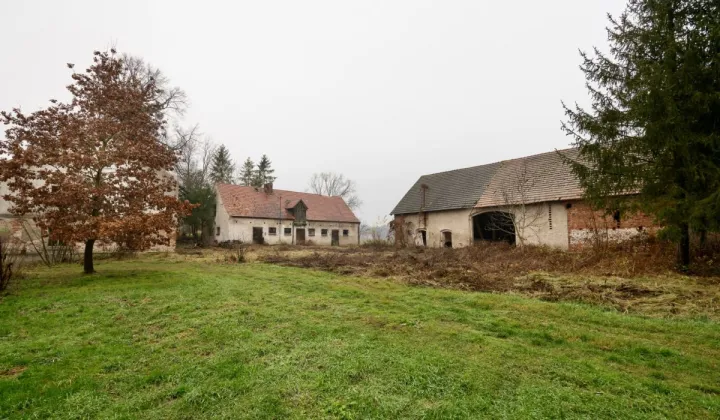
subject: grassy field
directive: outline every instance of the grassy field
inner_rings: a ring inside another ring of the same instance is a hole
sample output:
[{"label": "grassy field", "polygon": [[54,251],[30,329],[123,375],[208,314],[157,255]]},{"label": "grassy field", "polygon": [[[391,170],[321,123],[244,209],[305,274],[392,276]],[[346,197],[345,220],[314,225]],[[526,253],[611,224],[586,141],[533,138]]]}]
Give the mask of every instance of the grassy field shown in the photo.
[{"label": "grassy field", "polygon": [[523,297],[407,286],[383,279],[368,279],[257,263],[236,265],[148,257],[138,260],[96,263],[97,275],[82,276],[78,265],[38,270],[0,302],[0,418],[54,417],[59,418],[187,418],[210,417],[249,418],[522,418],[526,417],[579,418],[716,418],[720,416],[720,329],[717,322],[703,318],[667,319],[626,315],[597,307],[568,303],[549,303]]}]

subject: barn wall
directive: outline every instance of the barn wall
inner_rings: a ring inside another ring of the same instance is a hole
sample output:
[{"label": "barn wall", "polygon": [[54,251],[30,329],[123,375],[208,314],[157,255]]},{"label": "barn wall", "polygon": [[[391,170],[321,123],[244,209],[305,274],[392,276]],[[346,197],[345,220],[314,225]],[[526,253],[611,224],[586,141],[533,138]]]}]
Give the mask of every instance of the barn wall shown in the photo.
[{"label": "barn wall", "polygon": [[484,208],[475,210],[490,211],[508,211],[515,214],[518,228],[516,232],[516,244],[523,243],[527,245],[543,245],[563,249],[568,249],[568,238],[567,211],[563,202],[546,202],[526,205],[523,211],[519,207],[507,208]]},{"label": "barn wall", "polygon": [[569,244],[571,249],[576,249],[592,245],[598,241],[618,242],[644,235],[652,234],[660,228],[650,216],[643,213],[621,214],[619,222],[605,212],[594,210],[586,202],[578,200],[570,202],[568,212]]},{"label": "barn wall", "polygon": [[[454,210],[431,212],[426,213],[423,215],[417,214],[395,215],[396,230],[403,223],[404,235],[409,238],[410,242],[420,246],[422,245],[422,238],[419,230],[425,229],[427,237],[427,247],[439,247],[443,246],[443,231],[450,231],[452,234],[452,242],[453,248],[462,247],[472,244],[472,228],[470,216],[472,209],[462,209],[458,210]],[[397,232],[394,236],[398,237]]]},{"label": "barn wall", "polygon": [[[422,245],[420,230],[425,229],[427,233],[427,247],[442,247],[442,232],[449,229],[452,233],[453,241],[453,247],[463,247],[474,243],[472,220],[473,215],[495,211],[514,211],[510,209],[499,207],[490,207],[480,209],[466,209],[425,213],[425,215],[416,214],[404,215],[407,230],[404,234],[413,236],[411,241],[417,245]],[[518,225],[523,227],[522,232],[516,232],[516,243],[520,243],[520,234],[524,239],[524,243],[531,245],[546,245],[564,249],[568,249],[568,231],[566,210],[564,203],[555,202],[527,205],[524,213],[526,222]],[[515,211],[517,220],[522,219],[519,211]],[[398,215],[395,220],[399,220]]]}]

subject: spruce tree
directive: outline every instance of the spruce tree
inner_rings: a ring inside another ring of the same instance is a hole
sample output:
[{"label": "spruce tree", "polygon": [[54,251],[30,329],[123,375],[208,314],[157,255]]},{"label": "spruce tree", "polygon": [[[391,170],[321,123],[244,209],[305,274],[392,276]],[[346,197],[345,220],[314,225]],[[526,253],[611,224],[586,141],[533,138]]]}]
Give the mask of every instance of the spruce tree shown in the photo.
[{"label": "spruce tree", "polygon": [[720,220],[720,9],[714,0],[630,0],[626,10],[617,20],[609,16],[610,26],[607,30],[610,44],[609,55],[595,49],[592,55],[582,53],[582,67],[592,102],[591,110],[563,105],[568,119],[562,129],[574,138],[574,145],[579,148],[580,158],[569,163],[585,189],[587,198],[598,208],[640,210],[652,215],[664,228],[662,233],[679,244],[679,261],[684,267],[690,263],[690,234],[718,231]]},{"label": "spruce tree", "polygon": [[263,187],[264,185],[269,183],[273,183],[276,178],[272,174],[274,173],[274,169],[271,168],[271,162],[267,156],[268,155],[263,154],[263,155],[258,163],[257,168],[255,171],[253,182],[253,186],[257,188]]},{"label": "spruce tree", "polygon": [[254,177],[255,169],[255,165],[252,159],[249,156],[244,163],[241,169],[240,180],[241,184],[245,186],[252,186]]},{"label": "spruce tree", "polygon": [[233,174],[235,170],[235,164],[232,162],[229,151],[224,145],[221,145],[216,152],[213,159],[210,176],[213,182],[218,183],[224,183],[229,184],[233,183]]}]

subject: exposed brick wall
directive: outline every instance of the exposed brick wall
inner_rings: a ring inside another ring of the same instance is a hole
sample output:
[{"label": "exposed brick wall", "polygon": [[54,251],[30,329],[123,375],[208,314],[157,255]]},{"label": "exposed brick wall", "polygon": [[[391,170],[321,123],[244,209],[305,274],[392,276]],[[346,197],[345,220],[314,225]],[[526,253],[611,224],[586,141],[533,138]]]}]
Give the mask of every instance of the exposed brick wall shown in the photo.
[{"label": "exposed brick wall", "polygon": [[569,202],[567,211],[569,244],[571,249],[585,246],[598,240],[617,241],[626,240],[641,235],[653,234],[659,228],[650,216],[642,213],[624,214],[619,214],[619,221],[615,219],[614,214],[608,214],[604,211],[593,211],[587,202],[580,200]]}]

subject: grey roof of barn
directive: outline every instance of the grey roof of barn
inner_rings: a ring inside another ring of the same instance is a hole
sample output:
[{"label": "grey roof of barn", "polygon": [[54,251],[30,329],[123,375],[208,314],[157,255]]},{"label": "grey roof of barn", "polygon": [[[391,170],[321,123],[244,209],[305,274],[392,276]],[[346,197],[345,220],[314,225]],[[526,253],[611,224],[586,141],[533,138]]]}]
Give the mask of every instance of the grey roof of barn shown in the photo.
[{"label": "grey roof of barn", "polygon": [[411,214],[421,212],[422,186],[427,186],[425,193],[425,205],[422,210],[426,212],[481,207],[493,207],[507,204],[503,190],[508,184],[516,181],[521,173],[530,186],[529,190],[524,200],[525,204],[540,202],[577,199],[582,197],[582,189],[561,155],[574,159],[577,158],[577,149],[565,149],[504,161],[421,176],[395,207],[390,214]]}]

